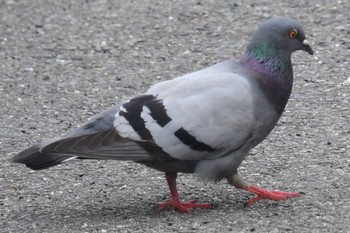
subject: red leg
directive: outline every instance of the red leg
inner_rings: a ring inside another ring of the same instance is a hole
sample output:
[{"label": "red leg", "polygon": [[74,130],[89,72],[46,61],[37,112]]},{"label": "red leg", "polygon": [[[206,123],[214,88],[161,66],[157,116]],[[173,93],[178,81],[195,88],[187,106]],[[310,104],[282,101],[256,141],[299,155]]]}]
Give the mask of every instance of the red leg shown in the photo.
[{"label": "red leg", "polygon": [[249,206],[254,204],[256,202],[263,199],[267,199],[276,201],[285,200],[287,199],[301,196],[301,193],[297,192],[293,192],[275,191],[268,190],[252,185],[249,184],[242,180],[238,175],[239,174],[235,174],[232,178],[228,180],[230,184],[236,187],[237,188],[245,190],[252,193],[256,194],[257,196],[250,199],[245,203],[245,206]]},{"label": "red leg", "polygon": [[192,210],[194,208],[199,208],[206,209],[211,208],[211,204],[196,204],[194,200],[187,202],[184,203],[179,200],[176,183],[177,174],[175,173],[166,173],[166,178],[169,188],[171,196],[171,200],[168,201],[160,204],[159,203],[158,210],[161,210],[169,206],[181,212],[188,212]]}]

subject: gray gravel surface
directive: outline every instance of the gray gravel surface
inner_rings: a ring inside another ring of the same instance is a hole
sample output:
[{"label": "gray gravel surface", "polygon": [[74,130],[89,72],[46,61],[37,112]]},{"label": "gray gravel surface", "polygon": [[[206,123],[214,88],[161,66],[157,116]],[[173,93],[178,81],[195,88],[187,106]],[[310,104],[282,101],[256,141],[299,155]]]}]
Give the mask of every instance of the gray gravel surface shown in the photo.
[{"label": "gray gravel surface", "polygon": [[[350,89],[349,59],[350,43],[350,1],[253,1],[249,0],[225,1],[210,0],[162,1],[157,0],[133,1],[45,1],[1,0],[0,5],[0,109],[1,113],[0,132],[0,228],[2,232],[275,232],[350,232],[350,189],[349,185],[350,163],[349,141],[350,135]],[[260,22],[274,15],[289,16],[301,21],[316,55],[312,57],[303,51],[293,54],[295,80],[293,92],[284,115],[271,135],[251,153],[240,169],[241,175],[248,181],[266,188],[306,192],[301,198],[281,202],[261,201],[248,208],[242,206],[251,194],[232,188],[224,182],[206,183],[191,175],[180,175],[178,179],[182,200],[196,199],[216,204],[212,210],[196,210],[186,215],[170,210],[159,212],[154,211],[155,204],[168,198],[168,190],[162,173],[128,162],[104,161],[82,161],[55,167],[44,171],[34,172],[22,166],[8,162],[9,158],[41,139],[61,134],[121,99],[133,96],[146,90],[151,84],[178,76],[242,54],[252,33]]]}]

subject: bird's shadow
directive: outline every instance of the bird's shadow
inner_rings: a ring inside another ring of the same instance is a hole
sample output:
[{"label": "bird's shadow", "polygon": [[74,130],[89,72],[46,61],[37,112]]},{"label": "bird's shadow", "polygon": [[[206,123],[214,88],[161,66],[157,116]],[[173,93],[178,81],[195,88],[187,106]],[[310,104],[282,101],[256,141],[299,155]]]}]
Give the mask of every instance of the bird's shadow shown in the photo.
[{"label": "bird's shadow", "polygon": [[[53,219],[56,222],[60,222],[71,223],[79,221],[83,222],[86,221],[96,221],[100,222],[121,221],[128,219],[133,219],[135,220],[147,218],[167,218],[174,215],[181,216],[195,215],[198,216],[210,215],[217,211],[221,212],[225,211],[232,212],[239,212],[250,211],[253,209],[249,207],[244,207],[244,201],[240,200],[241,201],[233,200],[231,201],[223,200],[223,202],[214,202],[211,209],[194,209],[188,213],[183,213],[176,211],[171,208],[167,208],[160,211],[157,209],[158,205],[157,203],[161,201],[159,198],[153,198],[150,200],[134,200],[127,203],[119,203],[118,200],[101,203],[84,204],[80,207],[78,202],[74,207],[70,202],[68,205],[50,206],[55,210],[48,215],[44,215],[44,216],[36,211],[27,214],[31,215],[33,220],[38,219],[49,222]],[[264,205],[264,209],[269,208],[275,208],[277,204],[273,203]]]},{"label": "bird's shadow", "polygon": [[119,202],[118,198],[104,202],[90,202],[86,199],[83,204],[77,200],[77,203],[71,202],[65,202],[60,205],[56,202],[49,207],[41,207],[40,211],[33,209],[22,210],[34,222],[44,222],[48,225],[75,225],[81,223],[92,223],[107,224],[126,223],[129,221],[144,221],[152,222],[155,218],[159,221],[166,220],[170,217],[179,221],[187,221],[189,216],[198,218],[209,217],[214,213],[219,212],[240,212],[248,210],[242,206],[244,202],[221,200],[224,202],[214,202],[212,209],[195,209],[188,213],[181,213],[170,208],[165,209],[161,211],[157,210],[157,203],[163,201],[159,197],[146,200],[133,200],[126,202]]},{"label": "bird's shadow", "polygon": [[[170,216],[177,216],[186,219],[188,215],[192,215],[201,216],[210,214],[214,211],[219,208],[218,204],[214,203],[213,208],[201,210],[199,209],[195,209],[188,213],[181,213],[170,208],[159,211],[157,208],[159,200],[152,199],[150,200],[135,200],[123,203],[119,203],[118,200],[101,203],[93,203],[80,205],[81,203],[66,203],[58,205],[42,207],[40,211],[31,208],[22,210],[22,214],[26,211],[25,215],[30,217],[33,222],[44,222],[48,225],[55,225],[59,224],[66,225],[73,225],[78,223],[93,222],[97,222],[107,224],[113,224],[127,221],[131,219],[135,221],[141,220],[146,221],[152,221],[153,218],[162,219],[162,218],[166,219]],[[237,206],[238,209],[241,208]],[[47,208],[46,210],[42,208]]]},{"label": "bird's shadow", "polygon": [[192,222],[210,222],[217,218],[224,215],[245,216],[256,216],[264,215],[268,211],[276,208],[276,203],[266,203],[255,208],[244,208],[245,195],[238,199],[232,199],[232,196],[221,197],[220,199],[212,200],[213,205],[213,209],[195,209],[188,213],[181,213],[170,208],[165,209],[161,211],[157,210],[157,203],[164,201],[162,196],[145,199],[132,199],[115,196],[110,199],[96,202],[96,197],[90,196],[81,201],[81,199],[73,199],[60,202],[53,201],[52,203],[45,202],[45,205],[38,207],[33,207],[27,208],[23,205],[19,210],[18,214],[15,218],[20,221],[21,219],[25,222],[32,223],[26,227],[40,229],[79,229],[84,225],[101,228],[99,227],[109,228],[109,226],[113,229],[120,227],[124,229],[132,226],[140,229],[148,224],[159,224],[162,229],[179,223],[188,224]]}]

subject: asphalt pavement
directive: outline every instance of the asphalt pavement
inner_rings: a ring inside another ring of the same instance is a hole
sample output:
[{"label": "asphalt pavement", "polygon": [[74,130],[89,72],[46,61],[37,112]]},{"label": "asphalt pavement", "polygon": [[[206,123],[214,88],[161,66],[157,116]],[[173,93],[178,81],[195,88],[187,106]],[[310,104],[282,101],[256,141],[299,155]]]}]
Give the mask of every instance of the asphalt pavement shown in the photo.
[{"label": "asphalt pavement", "polygon": [[[76,1],[45,1],[1,0],[0,6],[0,226],[2,232],[222,232],[350,232],[350,109],[350,74],[349,70],[350,34],[350,1],[291,1],[253,0],[223,1],[212,0],[164,1],[151,0],[137,1],[80,0]],[[281,202],[261,201],[248,208],[242,206],[252,194],[235,189],[223,181],[218,183],[204,182],[192,175],[180,174],[178,180],[181,199],[215,203],[211,210],[195,210],[185,215],[169,209],[159,212],[155,211],[156,204],[168,198],[168,190],[163,174],[132,162],[104,161],[80,161],[35,172],[23,166],[8,162],[15,154],[41,140],[53,137],[83,123],[90,117],[117,102],[143,92],[152,84],[194,71],[233,57],[238,57],[243,53],[251,35],[260,23],[273,15],[289,16],[301,22],[315,54],[311,56],[300,51],[293,54],[294,75],[295,79],[291,98],[283,115],[276,128],[263,143],[253,150],[241,166],[240,173],[245,180],[265,188],[305,192],[302,197]]]}]

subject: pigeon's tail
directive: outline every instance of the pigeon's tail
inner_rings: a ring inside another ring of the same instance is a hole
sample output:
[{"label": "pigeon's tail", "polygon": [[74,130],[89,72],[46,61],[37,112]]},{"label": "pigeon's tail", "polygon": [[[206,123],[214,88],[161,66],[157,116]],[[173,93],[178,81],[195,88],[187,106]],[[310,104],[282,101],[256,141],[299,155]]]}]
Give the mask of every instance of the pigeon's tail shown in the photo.
[{"label": "pigeon's tail", "polygon": [[48,168],[62,163],[63,162],[76,158],[76,157],[71,156],[67,155],[55,154],[42,153],[40,152],[41,144],[37,144],[23,151],[17,155],[12,159],[12,162],[25,164],[28,167],[34,170],[39,170]]},{"label": "pigeon's tail", "polygon": [[[83,129],[79,128],[69,133],[64,136],[53,139],[52,140],[37,144],[21,152],[12,159],[12,162],[25,164],[28,167],[34,170],[44,169],[61,164],[61,163],[75,159],[117,160],[148,161],[155,159],[153,158],[169,159],[173,158],[164,152],[161,147],[158,146],[152,142],[145,142],[135,141],[121,137],[114,129],[87,134],[83,134]],[[82,135],[77,136],[78,132]],[[74,137],[68,137],[72,135]]]},{"label": "pigeon's tail", "polygon": [[67,155],[70,153],[58,153],[55,151],[45,151],[45,146],[46,146],[64,139],[72,138],[91,134],[106,130],[113,128],[114,116],[119,109],[122,103],[116,105],[97,115],[92,118],[84,125],[82,127],[76,128],[68,132],[64,135],[43,143],[39,143],[21,152],[12,159],[12,162],[25,164],[28,167],[35,170],[45,169],[50,167],[55,166],[64,162],[78,157],[74,155]]}]

